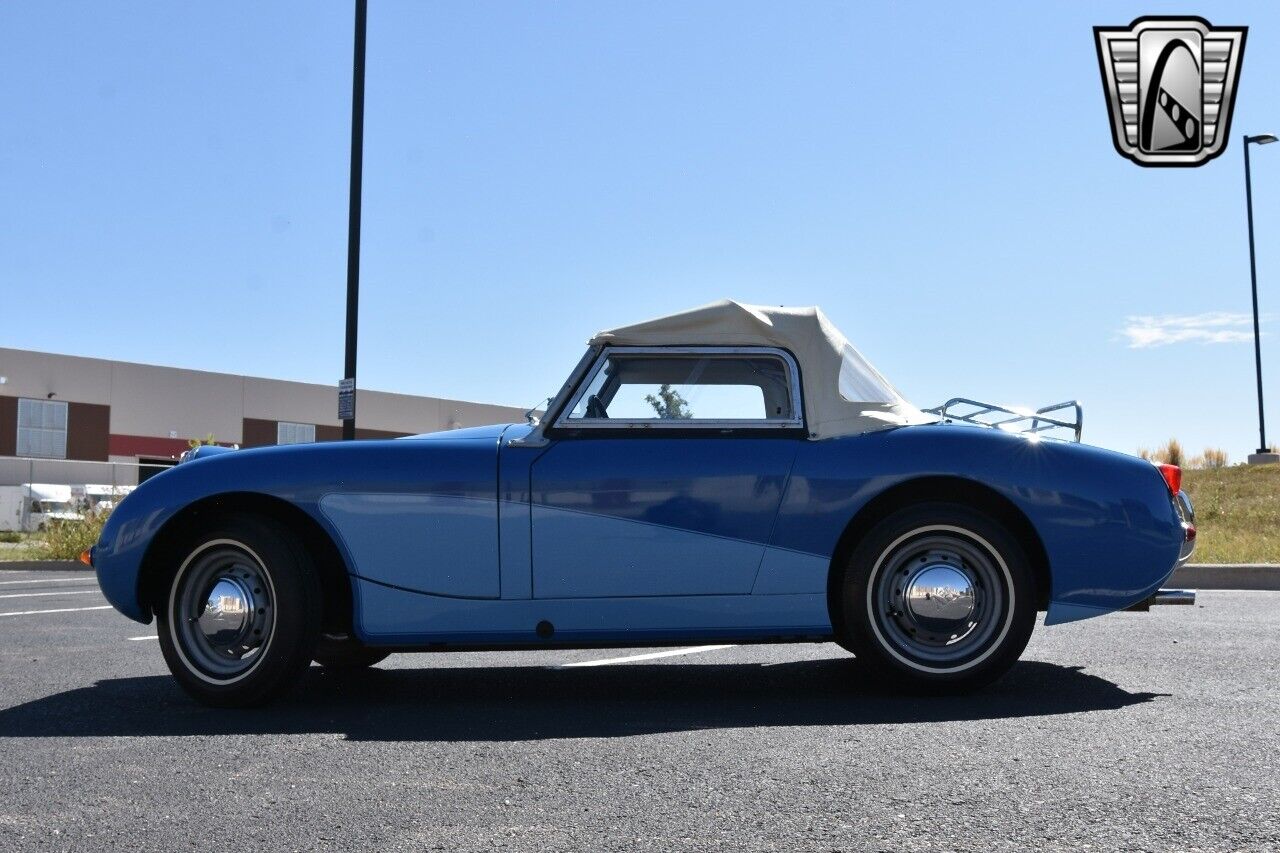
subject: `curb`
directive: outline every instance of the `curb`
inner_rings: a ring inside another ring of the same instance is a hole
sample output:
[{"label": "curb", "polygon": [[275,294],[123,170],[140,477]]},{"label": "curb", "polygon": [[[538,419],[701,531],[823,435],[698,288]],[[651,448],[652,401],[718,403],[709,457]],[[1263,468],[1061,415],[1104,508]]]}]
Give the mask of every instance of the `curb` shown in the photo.
[{"label": "curb", "polygon": [[1266,590],[1280,591],[1280,564],[1188,564],[1176,569],[1168,582],[1169,586],[1203,589]]},{"label": "curb", "polygon": [[77,561],[5,561],[0,563],[0,572],[7,571],[47,571],[56,572],[79,571],[91,573],[92,569]]}]

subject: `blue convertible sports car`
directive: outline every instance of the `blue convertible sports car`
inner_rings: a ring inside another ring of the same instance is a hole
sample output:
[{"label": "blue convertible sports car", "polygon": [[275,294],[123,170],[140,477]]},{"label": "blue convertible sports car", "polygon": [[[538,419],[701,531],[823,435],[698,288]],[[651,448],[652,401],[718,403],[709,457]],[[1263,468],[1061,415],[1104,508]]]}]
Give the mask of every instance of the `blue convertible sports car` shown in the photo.
[{"label": "blue convertible sports car", "polygon": [[[928,413],[908,404],[816,309],[769,308],[726,301],[597,335],[540,422],[467,429],[400,439],[239,450],[204,447],[137,489],[112,515],[90,555],[103,591],[115,608],[140,623],[157,619],[163,656],[180,684],[201,702],[228,707],[260,703],[278,694],[313,660],[329,668],[369,666],[394,651],[768,642],[836,641],[876,672],[909,688],[966,689],[997,678],[1019,658],[1041,609],[1050,625],[1194,596],[1160,587],[1192,550],[1195,528],[1178,469],[1079,444],[1079,408],[1072,403],[1029,413],[957,400]],[[1066,427],[1076,441],[1047,437]]]}]

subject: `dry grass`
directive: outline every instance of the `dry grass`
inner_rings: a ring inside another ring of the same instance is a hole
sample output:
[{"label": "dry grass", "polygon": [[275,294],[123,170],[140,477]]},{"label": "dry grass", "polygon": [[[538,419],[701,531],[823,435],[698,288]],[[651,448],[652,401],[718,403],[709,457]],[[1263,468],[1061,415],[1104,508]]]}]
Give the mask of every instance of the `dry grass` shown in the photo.
[{"label": "dry grass", "polygon": [[1170,438],[1166,444],[1157,448],[1153,451],[1145,448],[1140,448],[1137,453],[1141,458],[1157,462],[1175,465],[1182,467],[1188,467],[1183,447],[1176,438]]},{"label": "dry grass", "polygon": [[1238,466],[1184,471],[1183,487],[1191,497],[1197,513],[1197,549],[1192,561],[1210,563],[1280,563],[1280,465]]},{"label": "dry grass", "polygon": [[83,519],[58,521],[50,525],[43,535],[43,540],[38,549],[39,559],[50,560],[75,560],[81,552],[89,548],[95,544],[110,513],[109,511],[87,512]]},{"label": "dry grass", "polygon": [[75,560],[81,552],[96,543],[110,511],[88,512],[83,519],[55,521],[44,531],[37,533],[23,533],[13,542],[6,542],[0,549],[0,562],[36,560]]},{"label": "dry grass", "polygon": [[42,544],[39,534],[20,532],[6,531],[0,534],[0,563],[12,561],[38,560],[43,558],[39,552]]},{"label": "dry grass", "polygon": [[1202,456],[1198,458],[1202,464],[1196,465],[1194,464],[1190,467],[1195,467],[1213,469],[1218,469],[1227,467],[1229,459],[1228,454],[1220,448],[1206,448]]}]

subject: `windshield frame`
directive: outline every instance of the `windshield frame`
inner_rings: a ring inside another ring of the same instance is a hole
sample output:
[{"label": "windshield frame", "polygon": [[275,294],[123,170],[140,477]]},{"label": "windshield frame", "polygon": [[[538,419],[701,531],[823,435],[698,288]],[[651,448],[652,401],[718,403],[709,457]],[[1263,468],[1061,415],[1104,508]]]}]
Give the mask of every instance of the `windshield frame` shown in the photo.
[{"label": "windshield frame", "polygon": [[[606,345],[599,348],[588,369],[581,371],[570,395],[558,409],[550,425],[555,431],[604,430],[645,432],[675,430],[719,433],[728,430],[777,431],[801,431],[805,429],[804,400],[798,363],[790,352],[782,348],[765,346],[622,346]],[[784,419],[751,418],[747,419],[679,419],[569,418],[598,374],[612,355],[701,356],[729,358],[747,356],[769,356],[781,360],[787,375],[787,388],[791,398],[791,416]]]}]

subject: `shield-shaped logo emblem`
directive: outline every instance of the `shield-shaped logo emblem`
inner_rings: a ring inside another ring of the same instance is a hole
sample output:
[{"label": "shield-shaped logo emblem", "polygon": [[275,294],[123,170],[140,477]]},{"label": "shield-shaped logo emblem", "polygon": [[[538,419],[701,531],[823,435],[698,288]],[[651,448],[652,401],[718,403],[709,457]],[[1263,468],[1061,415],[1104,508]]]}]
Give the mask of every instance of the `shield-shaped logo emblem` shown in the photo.
[{"label": "shield-shaped logo emblem", "polygon": [[1226,145],[1248,27],[1214,27],[1202,18],[1142,17],[1126,28],[1094,27],[1099,63],[1116,149],[1123,156],[1142,166],[1199,166],[1224,152]]}]

